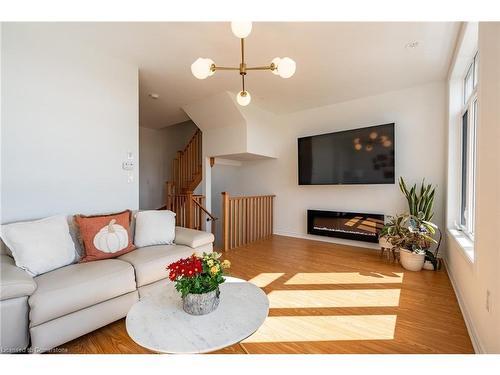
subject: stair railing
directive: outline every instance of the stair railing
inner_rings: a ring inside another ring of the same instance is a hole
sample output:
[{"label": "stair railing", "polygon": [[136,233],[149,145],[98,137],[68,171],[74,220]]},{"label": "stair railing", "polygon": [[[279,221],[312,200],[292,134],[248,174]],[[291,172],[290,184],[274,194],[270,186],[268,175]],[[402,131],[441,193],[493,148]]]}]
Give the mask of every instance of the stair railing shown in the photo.
[{"label": "stair railing", "polygon": [[275,195],[243,196],[232,197],[226,192],[222,192],[222,214],[223,220],[222,224],[223,250],[226,251],[273,235],[273,223],[274,201]]},{"label": "stair railing", "polygon": [[174,184],[176,194],[182,193],[186,191],[193,191],[201,180],[202,168],[202,132],[198,129],[192,137],[186,146],[183,151],[178,151],[176,157],[173,161],[172,168],[172,181]]},{"label": "stair railing", "polygon": [[176,225],[179,226],[200,230],[206,230],[206,222],[212,221],[212,232],[215,236],[216,230],[216,221],[219,219],[216,217],[205,208],[205,197],[202,195],[196,195],[191,192],[187,192],[186,194],[173,194],[173,188],[172,183],[166,182],[166,191],[167,199],[164,208],[173,211],[176,215]]}]

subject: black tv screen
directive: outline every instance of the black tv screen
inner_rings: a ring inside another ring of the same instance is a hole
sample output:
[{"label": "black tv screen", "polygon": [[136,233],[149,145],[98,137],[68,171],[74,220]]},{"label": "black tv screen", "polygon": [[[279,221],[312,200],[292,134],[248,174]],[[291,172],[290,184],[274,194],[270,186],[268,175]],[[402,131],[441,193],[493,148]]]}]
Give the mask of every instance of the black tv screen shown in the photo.
[{"label": "black tv screen", "polygon": [[299,185],[348,184],[393,184],[395,180],[395,163],[394,158],[395,152],[394,123],[382,125],[298,138],[298,163]]}]

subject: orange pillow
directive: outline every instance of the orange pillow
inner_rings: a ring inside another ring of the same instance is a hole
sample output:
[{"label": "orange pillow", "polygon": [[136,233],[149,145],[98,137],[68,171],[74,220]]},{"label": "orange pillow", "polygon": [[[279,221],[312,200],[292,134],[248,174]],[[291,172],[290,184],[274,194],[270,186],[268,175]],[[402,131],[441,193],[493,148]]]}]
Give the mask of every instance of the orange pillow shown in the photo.
[{"label": "orange pillow", "polygon": [[85,255],[80,259],[80,263],[117,257],[135,249],[130,234],[131,210],[126,211],[114,214],[89,216],[79,215],[75,215],[75,221],[79,229],[80,237]]}]

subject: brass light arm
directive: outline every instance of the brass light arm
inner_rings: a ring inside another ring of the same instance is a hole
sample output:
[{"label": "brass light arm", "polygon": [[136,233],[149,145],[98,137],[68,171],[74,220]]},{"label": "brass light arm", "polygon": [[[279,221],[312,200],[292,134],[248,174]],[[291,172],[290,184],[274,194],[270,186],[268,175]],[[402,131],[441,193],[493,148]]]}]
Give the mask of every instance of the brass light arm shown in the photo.
[{"label": "brass light arm", "polygon": [[249,67],[246,68],[246,70],[275,70],[276,68],[275,64],[273,63],[267,66]]},{"label": "brass light arm", "polygon": [[216,66],[214,63],[211,67],[212,72],[213,71],[222,70],[235,70],[239,71],[241,69],[238,67],[228,67]]}]

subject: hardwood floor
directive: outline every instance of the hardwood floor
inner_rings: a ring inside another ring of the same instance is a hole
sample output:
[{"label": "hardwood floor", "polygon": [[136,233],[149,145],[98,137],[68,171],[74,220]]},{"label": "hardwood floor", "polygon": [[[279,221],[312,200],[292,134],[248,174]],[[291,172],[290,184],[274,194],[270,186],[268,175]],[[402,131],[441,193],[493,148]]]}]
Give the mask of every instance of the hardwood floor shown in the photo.
[{"label": "hardwood floor", "polygon": [[[473,348],[446,270],[413,272],[404,270],[399,264],[380,258],[377,251],[327,243],[280,236],[273,237],[229,251],[223,256],[232,262],[231,275],[248,280],[252,279],[269,295],[271,307],[269,317],[259,331],[241,344],[234,345],[218,352],[223,354],[296,353],[473,353]],[[128,338],[123,319],[61,346],[64,351],[71,353],[151,353]]]}]

